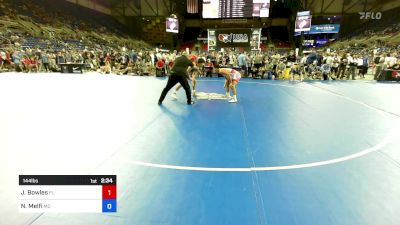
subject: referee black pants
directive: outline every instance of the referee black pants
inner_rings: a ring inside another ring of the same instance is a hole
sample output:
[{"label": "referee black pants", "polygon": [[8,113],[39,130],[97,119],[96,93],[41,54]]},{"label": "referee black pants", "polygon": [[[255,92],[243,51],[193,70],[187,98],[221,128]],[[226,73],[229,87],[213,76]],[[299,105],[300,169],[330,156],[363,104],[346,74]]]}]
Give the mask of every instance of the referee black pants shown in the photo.
[{"label": "referee black pants", "polygon": [[159,104],[163,104],[162,103],[166,96],[169,90],[174,87],[177,83],[180,83],[184,89],[186,93],[187,99],[187,103],[190,104],[191,104],[191,90],[187,79],[186,76],[172,75],[170,75],[166,86],[163,90],[159,99]]}]

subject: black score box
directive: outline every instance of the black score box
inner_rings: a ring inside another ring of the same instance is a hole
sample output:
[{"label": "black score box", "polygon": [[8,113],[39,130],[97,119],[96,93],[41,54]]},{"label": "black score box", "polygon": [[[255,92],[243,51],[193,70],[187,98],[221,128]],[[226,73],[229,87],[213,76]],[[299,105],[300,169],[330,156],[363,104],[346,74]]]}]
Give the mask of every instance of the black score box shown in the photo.
[{"label": "black score box", "polygon": [[116,175],[19,175],[19,189],[18,193],[19,199],[19,211],[29,213],[52,212],[59,213],[57,212],[108,213],[117,211],[117,179]]}]

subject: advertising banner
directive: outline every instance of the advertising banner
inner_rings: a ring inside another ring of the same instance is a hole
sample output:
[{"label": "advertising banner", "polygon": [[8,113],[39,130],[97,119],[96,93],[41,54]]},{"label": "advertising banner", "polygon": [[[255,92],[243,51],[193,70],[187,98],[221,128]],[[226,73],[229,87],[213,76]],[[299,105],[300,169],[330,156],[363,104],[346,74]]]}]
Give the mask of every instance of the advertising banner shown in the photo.
[{"label": "advertising banner", "polygon": [[[312,25],[310,31],[304,31],[304,34],[313,34],[330,33],[339,33],[340,29],[340,24],[323,24],[319,25]],[[295,32],[295,36],[297,36],[301,35],[301,32]]]},{"label": "advertising banner", "polygon": [[307,11],[304,11],[306,12],[299,12],[297,13],[297,17],[295,23],[295,32],[310,31],[311,27],[311,21],[312,17],[309,13],[311,12]]},{"label": "advertising banner", "polygon": [[207,40],[208,44],[208,51],[212,51],[216,50],[216,36],[215,38],[216,31],[212,29],[208,29],[208,39],[207,37],[208,41]]},{"label": "advertising banner", "polygon": [[170,17],[167,17],[166,20],[166,32],[177,33],[179,33],[179,24],[178,19]]},{"label": "advertising banner", "polygon": [[327,39],[317,39],[316,42],[316,47],[320,47],[325,45],[330,41]]},{"label": "advertising banner", "polygon": [[328,33],[339,33],[340,28],[340,24],[323,24],[319,25],[312,25],[310,30],[310,34]]},{"label": "advertising banner", "polygon": [[313,47],[314,45],[314,40],[303,40],[303,46],[308,47]]},{"label": "advertising banner", "polygon": [[216,46],[219,47],[250,47],[250,44],[252,36],[252,30],[250,29],[217,29],[216,31],[215,29]]}]

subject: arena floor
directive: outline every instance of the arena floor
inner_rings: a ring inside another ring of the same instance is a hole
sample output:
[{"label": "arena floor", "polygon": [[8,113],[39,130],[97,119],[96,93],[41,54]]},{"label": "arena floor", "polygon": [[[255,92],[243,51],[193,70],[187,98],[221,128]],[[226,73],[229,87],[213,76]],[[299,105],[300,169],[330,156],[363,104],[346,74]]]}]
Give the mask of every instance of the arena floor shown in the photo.
[{"label": "arena floor", "polygon": [[[182,89],[176,102],[167,97],[162,106],[156,104],[166,80],[157,78],[91,74],[29,74],[1,73],[0,78],[0,201],[2,225],[56,225],[60,224],[77,225],[99,224],[122,225],[292,225],[398,225],[400,204],[400,87],[398,83],[377,83],[372,81],[298,82],[242,79],[238,86],[238,104],[231,104],[223,100],[198,100],[195,105],[188,106]],[[18,174],[116,174],[118,178],[118,212],[109,214],[18,213]],[[222,79],[200,79],[197,91],[224,93]]]}]

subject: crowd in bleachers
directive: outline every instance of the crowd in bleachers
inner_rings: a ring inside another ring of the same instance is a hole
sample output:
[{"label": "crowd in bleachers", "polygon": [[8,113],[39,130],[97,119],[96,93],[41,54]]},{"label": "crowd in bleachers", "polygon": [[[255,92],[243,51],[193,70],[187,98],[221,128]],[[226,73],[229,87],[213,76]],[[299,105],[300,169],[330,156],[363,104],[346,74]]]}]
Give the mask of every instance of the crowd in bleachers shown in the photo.
[{"label": "crowd in bleachers", "polygon": [[143,42],[130,37],[124,27],[116,21],[113,17],[97,13],[95,11],[83,8],[62,0],[0,0],[0,67],[0,71],[20,71],[24,72],[47,71],[59,71],[58,63],[65,62],[74,62],[85,63],[89,65],[89,70],[96,70],[105,65],[103,58],[107,56],[112,57],[113,61],[118,62],[121,57],[128,52],[127,48],[132,49],[137,49],[138,53],[145,52],[150,46]]},{"label": "crowd in bleachers", "polygon": [[[168,75],[169,71],[178,52],[167,52],[151,48],[143,42],[130,38],[109,17],[101,20],[92,15],[81,18],[76,17],[76,6],[62,5],[62,12],[56,8],[58,4],[49,4],[50,10],[43,8],[44,3],[51,0],[18,0],[14,1],[0,0],[1,7],[0,20],[0,72],[8,71],[27,72],[53,72],[60,71],[60,63],[76,63],[85,65],[85,71],[95,71],[106,73],[141,75],[154,75],[163,76]],[[205,76],[212,76],[212,68],[217,66],[238,68],[244,76],[256,78],[275,79],[297,79],[297,74],[300,79],[364,79],[366,74],[373,74],[375,79],[387,68],[397,69],[399,65],[399,48],[389,39],[376,39],[367,47],[361,43],[355,43],[348,40],[342,40],[327,48],[318,51],[314,50],[298,57],[293,51],[239,52],[229,48],[219,52],[192,52],[194,58],[203,58],[206,63],[201,74]],[[395,23],[382,30],[374,29],[369,30],[369,36],[359,35],[365,38],[369,38],[372,34],[376,36],[382,35],[399,36],[399,25]],[[358,39],[358,35],[351,38]]]},{"label": "crowd in bleachers", "polygon": [[[382,71],[387,69],[400,70],[400,56],[397,49],[373,49],[369,50],[348,48],[350,49],[328,49],[317,51],[306,52],[301,56],[296,55],[295,51],[285,52],[267,52],[263,53],[259,52],[251,53],[242,52],[242,53],[229,52],[225,53],[217,52],[201,55],[208,64],[207,69],[209,66],[230,67],[236,68],[242,72],[243,76],[268,79],[332,79],[336,80],[343,79],[364,79],[368,73],[372,79],[378,79]],[[208,74],[206,69],[205,75]]]},{"label": "crowd in bleachers", "polygon": [[[192,52],[194,58],[203,58],[206,63],[202,75],[207,76],[212,76],[212,68],[216,66],[223,67],[232,67],[242,71],[244,76],[269,79],[295,79],[295,75],[299,75],[300,79],[363,79],[368,74],[373,75],[376,80],[381,71],[387,68],[400,69],[400,56],[397,48],[375,48],[367,50],[362,48],[350,48],[346,49],[334,49],[306,52],[301,56],[296,56],[295,51],[285,52],[270,51],[264,52],[238,52],[226,50],[222,52]],[[87,65],[86,71],[95,71],[106,73],[142,75],[153,75],[166,76],[173,63],[174,59],[179,53],[175,52],[167,52],[145,49],[130,49],[125,47],[113,49],[105,49],[89,50],[84,47],[77,47],[68,49],[62,49],[58,51],[50,51],[39,48],[29,48],[11,51],[0,51],[0,71],[39,72],[60,71],[59,63],[78,63]]]},{"label": "crowd in bleachers", "polygon": [[[395,8],[384,12],[382,12],[382,19],[371,19],[359,26],[353,29],[348,33],[341,33],[340,39],[333,46],[338,48],[342,48],[346,46],[353,45],[360,46],[365,48],[373,46],[395,48],[400,45],[400,17],[398,16],[398,12],[399,8]],[[359,16],[358,13],[355,18]]]}]

